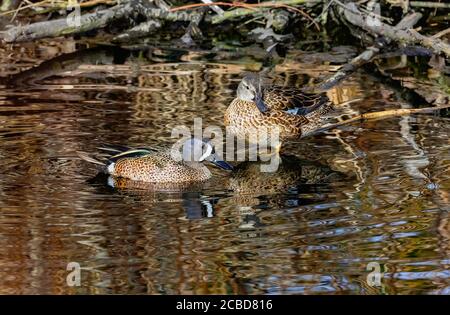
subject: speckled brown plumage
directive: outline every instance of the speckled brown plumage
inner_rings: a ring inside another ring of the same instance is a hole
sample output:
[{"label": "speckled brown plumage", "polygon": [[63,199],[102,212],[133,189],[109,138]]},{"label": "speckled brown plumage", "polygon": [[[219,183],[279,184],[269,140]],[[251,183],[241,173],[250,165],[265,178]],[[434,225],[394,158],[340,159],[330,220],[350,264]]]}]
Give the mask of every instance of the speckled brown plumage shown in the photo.
[{"label": "speckled brown plumage", "polygon": [[312,94],[306,93],[294,88],[287,88],[275,86],[262,87],[263,100],[269,111],[262,113],[258,108],[254,102],[243,100],[237,97],[233,100],[227,109],[224,118],[224,122],[230,132],[238,136],[247,138],[251,134],[263,129],[267,129],[279,128],[281,140],[302,137],[321,124],[323,116],[332,109],[328,97],[324,94]]},{"label": "speckled brown plumage", "polygon": [[152,152],[147,155],[139,157],[126,157],[118,160],[108,167],[108,173],[114,176],[127,178],[138,181],[158,183],[172,183],[190,182],[205,181],[211,177],[211,173],[206,166],[196,162],[191,162],[175,161],[171,156],[169,151]]}]

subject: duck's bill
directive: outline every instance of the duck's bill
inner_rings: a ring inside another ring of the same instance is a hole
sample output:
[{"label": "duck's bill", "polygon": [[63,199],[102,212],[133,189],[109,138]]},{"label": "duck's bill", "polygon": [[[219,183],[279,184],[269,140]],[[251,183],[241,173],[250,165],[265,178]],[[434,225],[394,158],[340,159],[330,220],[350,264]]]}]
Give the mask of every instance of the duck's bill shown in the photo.
[{"label": "duck's bill", "polygon": [[227,162],[219,159],[218,158],[214,156],[213,158],[213,156],[209,159],[208,159],[211,163],[220,168],[226,170],[233,170],[233,166]]},{"label": "duck's bill", "polygon": [[268,108],[264,101],[262,97],[258,96],[257,96],[255,100],[255,103],[258,109],[261,113],[264,113],[268,111]]}]

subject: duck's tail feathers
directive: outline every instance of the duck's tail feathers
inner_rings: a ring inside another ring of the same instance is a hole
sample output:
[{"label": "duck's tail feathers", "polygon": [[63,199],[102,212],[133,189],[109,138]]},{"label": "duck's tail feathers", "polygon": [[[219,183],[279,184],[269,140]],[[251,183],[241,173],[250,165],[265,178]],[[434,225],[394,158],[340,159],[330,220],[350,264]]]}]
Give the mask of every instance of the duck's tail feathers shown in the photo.
[{"label": "duck's tail feathers", "polygon": [[105,162],[103,162],[90,156],[84,152],[78,151],[77,152],[78,156],[83,160],[88,162],[91,163],[103,166],[105,166]]},{"label": "duck's tail feathers", "polygon": [[109,155],[113,155],[124,152],[130,150],[134,149],[131,147],[119,145],[107,144],[101,144],[97,149],[106,153],[107,151]]}]

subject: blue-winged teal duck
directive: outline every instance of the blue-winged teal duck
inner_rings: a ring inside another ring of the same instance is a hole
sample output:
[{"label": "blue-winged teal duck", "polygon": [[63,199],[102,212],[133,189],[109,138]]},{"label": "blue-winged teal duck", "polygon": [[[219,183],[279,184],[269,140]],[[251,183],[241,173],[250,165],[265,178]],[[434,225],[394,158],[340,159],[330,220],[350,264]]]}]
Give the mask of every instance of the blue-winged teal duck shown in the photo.
[{"label": "blue-winged teal duck", "polygon": [[262,77],[257,74],[249,74],[243,78],[238,87],[237,92],[237,96],[231,103],[226,111],[224,119],[225,124],[231,132],[239,137],[248,138],[249,135],[264,129],[270,131],[271,129],[278,128],[280,135],[280,141],[290,138],[298,138],[306,135],[318,127],[322,124],[323,116],[332,109],[331,103],[325,94],[305,93],[295,88],[290,88],[275,86],[268,86],[264,85]]},{"label": "blue-winged teal duck", "polygon": [[156,183],[185,183],[205,181],[211,177],[211,173],[202,162],[208,161],[223,169],[231,170],[232,166],[226,162],[219,159],[212,144],[208,141],[193,138],[186,140],[183,144],[183,149],[179,160],[175,158],[171,149],[157,150],[142,148],[134,148],[114,146],[98,148],[109,152],[109,156],[105,156],[101,159],[97,159],[89,156],[81,152],[77,152],[82,159],[92,163],[102,165],[102,171],[115,177],[126,178],[137,181]]}]

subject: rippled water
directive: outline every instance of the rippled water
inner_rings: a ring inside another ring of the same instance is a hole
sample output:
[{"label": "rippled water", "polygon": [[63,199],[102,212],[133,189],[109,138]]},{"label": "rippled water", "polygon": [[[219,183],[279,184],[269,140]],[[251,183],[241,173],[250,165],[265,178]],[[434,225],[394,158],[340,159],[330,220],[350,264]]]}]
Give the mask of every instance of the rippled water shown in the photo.
[{"label": "rippled water", "polygon": [[[97,169],[76,158],[76,151],[93,152],[99,143],[110,143],[142,146],[169,145],[175,140],[170,138],[171,128],[180,125],[192,126],[194,117],[202,117],[204,125],[213,124],[221,126],[224,111],[232,99],[242,71],[259,69],[261,64],[249,58],[223,60],[209,56],[207,52],[183,52],[156,50],[142,54],[96,49],[68,55],[13,77],[0,91],[0,293],[42,293],[259,294],[383,294],[450,293],[450,230],[449,211],[450,167],[449,118],[426,114],[354,124],[290,144],[285,149],[278,173],[260,173],[257,162],[241,163],[232,175],[212,168],[215,177],[203,185],[168,192],[154,191],[136,183],[124,183],[120,189],[111,188],[100,180],[93,180]],[[335,103],[361,98],[342,109],[342,116],[389,108],[410,107],[397,90],[361,72],[328,93]],[[277,66],[273,77],[278,84],[301,85],[322,80],[337,67],[317,54],[294,53]],[[74,51],[70,43],[49,43],[39,48],[33,46],[9,47],[1,51],[3,77],[26,70],[38,61]],[[81,287],[69,287],[66,282],[68,262],[78,262],[81,267]],[[382,273],[381,286],[371,286],[370,277],[369,263],[378,263]]]}]

